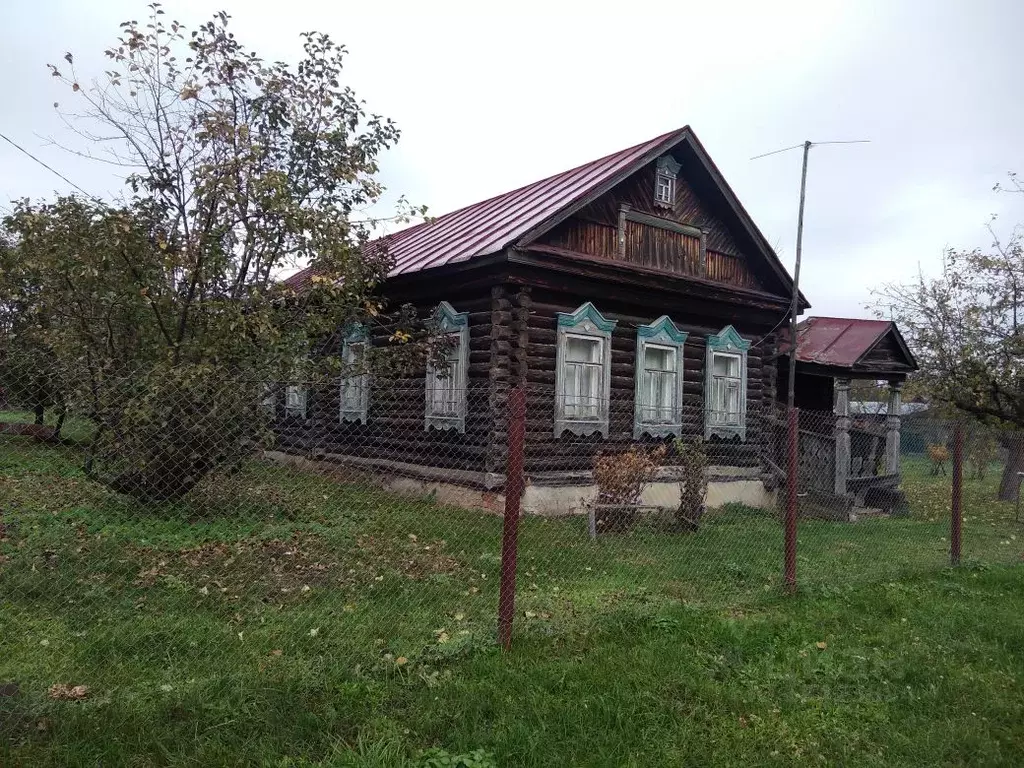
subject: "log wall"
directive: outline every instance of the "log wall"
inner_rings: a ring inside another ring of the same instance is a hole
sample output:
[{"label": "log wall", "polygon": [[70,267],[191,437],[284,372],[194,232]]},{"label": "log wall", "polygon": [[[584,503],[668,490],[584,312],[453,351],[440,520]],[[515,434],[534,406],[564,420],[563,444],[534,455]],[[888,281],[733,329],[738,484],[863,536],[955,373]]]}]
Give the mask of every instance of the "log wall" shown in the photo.
[{"label": "log wall", "polygon": [[[457,289],[441,296],[415,301],[419,319],[427,320],[440,300],[448,300],[457,312],[468,312],[470,345],[467,384],[467,409],[464,434],[453,430],[424,429],[426,385],[425,362],[408,371],[408,375],[379,375],[372,377],[367,424],[340,421],[340,384],[336,382],[308,387],[307,418],[287,417],[279,402],[274,426],[279,448],[306,453],[332,453],[480,472],[502,470],[504,459],[502,418],[504,401],[510,380],[512,319],[511,302],[503,285],[489,290],[460,294]],[[371,344],[378,349],[388,346],[395,325],[385,320],[372,329]]]},{"label": "log wall", "polygon": [[[580,297],[534,288],[528,320],[528,347],[526,352],[527,414],[526,467],[529,472],[590,470],[594,453],[601,449],[620,450],[633,443],[635,375],[636,329],[657,319],[664,312],[635,306],[625,306],[595,300],[595,305],[606,318],[617,321],[612,337],[611,382],[609,433],[607,441],[597,434],[583,437],[566,433],[557,437],[553,433],[555,401],[557,313],[574,311],[583,301]],[[762,434],[760,414],[775,399],[776,365],[770,354],[774,344],[774,337],[763,338],[764,329],[748,328],[738,321],[733,324],[743,336],[755,342],[748,353],[747,406],[747,440],[741,443],[738,439],[726,442],[715,438],[708,447],[711,463],[737,466],[757,466]],[[689,334],[684,349],[683,435],[704,436],[704,395],[706,338],[722,330],[682,311],[668,313],[679,328]]]}]

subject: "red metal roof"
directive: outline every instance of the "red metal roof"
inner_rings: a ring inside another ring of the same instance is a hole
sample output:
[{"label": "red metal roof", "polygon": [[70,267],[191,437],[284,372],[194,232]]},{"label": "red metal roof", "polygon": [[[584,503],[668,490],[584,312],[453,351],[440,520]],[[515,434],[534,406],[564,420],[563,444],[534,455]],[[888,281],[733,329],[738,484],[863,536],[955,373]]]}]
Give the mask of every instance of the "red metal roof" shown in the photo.
[{"label": "red metal roof", "polygon": [[[853,367],[888,332],[896,328],[890,321],[826,317],[811,317],[797,324],[797,361],[840,367]],[[789,343],[783,343],[780,351],[786,354],[789,350]]]},{"label": "red metal roof", "polygon": [[[685,127],[517,189],[454,211],[380,239],[370,244],[385,242],[396,262],[390,275],[398,275],[467,260],[500,251],[528,232],[650,155],[655,156],[681,139],[690,130]],[[312,271],[307,268],[286,279],[285,284],[296,289],[307,283]]]}]

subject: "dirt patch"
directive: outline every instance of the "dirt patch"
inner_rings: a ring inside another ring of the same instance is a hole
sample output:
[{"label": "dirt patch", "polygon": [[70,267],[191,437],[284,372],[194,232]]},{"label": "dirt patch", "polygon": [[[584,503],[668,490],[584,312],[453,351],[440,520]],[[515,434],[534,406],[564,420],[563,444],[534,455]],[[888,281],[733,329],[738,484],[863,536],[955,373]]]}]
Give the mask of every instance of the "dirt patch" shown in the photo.
[{"label": "dirt patch", "polygon": [[296,536],[291,539],[245,540],[234,542],[213,542],[171,552],[146,549],[139,551],[140,560],[146,565],[138,572],[135,586],[150,587],[170,577],[185,581],[208,593],[217,591],[235,597],[256,592],[265,598],[276,599],[290,595],[301,595],[313,587],[339,581],[333,576],[343,572],[338,560],[338,552],[332,552],[318,537]]},{"label": "dirt patch", "polygon": [[398,571],[410,579],[421,579],[434,575],[456,572],[462,565],[459,561],[445,553],[446,542],[442,540],[420,542],[417,537],[410,535],[406,542],[402,543],[367,535],[356,537],[357,551],[367,560],[367,564],[378,569]]}]

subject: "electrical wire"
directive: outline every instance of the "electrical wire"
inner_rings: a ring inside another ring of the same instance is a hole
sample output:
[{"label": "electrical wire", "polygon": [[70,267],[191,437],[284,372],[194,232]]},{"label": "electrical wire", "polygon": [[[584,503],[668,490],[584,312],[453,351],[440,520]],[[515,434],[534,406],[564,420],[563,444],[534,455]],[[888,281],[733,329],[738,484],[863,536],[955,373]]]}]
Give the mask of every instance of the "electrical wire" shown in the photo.
[{"label": "electrical wire", "polygon": [[80,186],[58,171],[43,161],[2,133],[0,133],[0,137],[34,161],[45,168],[82,193],[96,202],[100,202],[99,198],[96,197],[85,190]]}]

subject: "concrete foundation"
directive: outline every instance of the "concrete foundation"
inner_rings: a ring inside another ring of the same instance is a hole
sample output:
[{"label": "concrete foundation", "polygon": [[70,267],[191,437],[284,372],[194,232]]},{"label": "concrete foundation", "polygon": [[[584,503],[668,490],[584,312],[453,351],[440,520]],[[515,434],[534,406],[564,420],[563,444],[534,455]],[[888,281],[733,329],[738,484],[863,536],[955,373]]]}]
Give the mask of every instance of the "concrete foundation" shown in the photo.
[{"label": "concrete foundation", "polygon": [[[265,457],[275,462],[347,481],[358,480],[372,483],[390,492],[421,499],[432,499],[437,503],[501,514],[504,508],[503,477],[494,475],[332,455],[314,459],[278,451],[267,451]],[[546,516],[560,516],[587,513],[588,505],[596,501],[597,491],[589,472],[571,473],[540,473],[528,477],[522,503],[523,513]],[[775,509],[775,492],[766,489],[756,468],[715,466],[708,468],[707,508],[712,509],[733,502],[764,509]],[[679,482],[670,467],[659,470],[658,476],[643,490],[642,505],[672,509],[678,507],[680,496]]]}]

